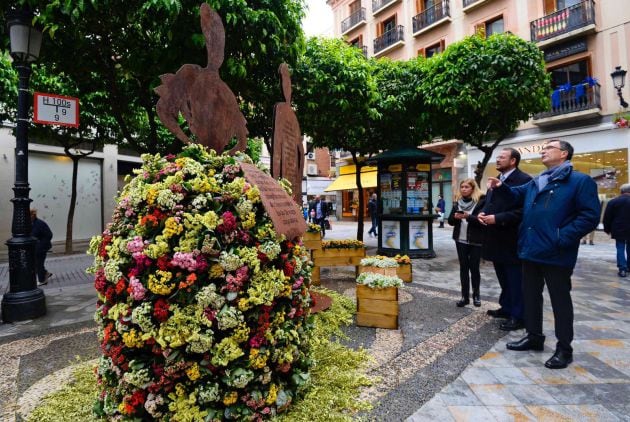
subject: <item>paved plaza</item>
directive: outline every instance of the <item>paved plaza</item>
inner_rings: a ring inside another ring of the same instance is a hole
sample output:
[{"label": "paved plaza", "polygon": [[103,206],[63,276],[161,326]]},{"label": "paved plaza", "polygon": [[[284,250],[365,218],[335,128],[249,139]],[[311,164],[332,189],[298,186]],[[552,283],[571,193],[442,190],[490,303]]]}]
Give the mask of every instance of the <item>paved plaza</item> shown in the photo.
[{"label": "paved plaza", "polygon": [[[575,317],[574,363],[564,370],[549,370],[542,365],[554,351],[553,318],[545,293],[545,332],[547,339],[544,352],[514,352],[505,350],[505,343],[523,335],[523,330],[508,334],[498,329],[498,322],[487,316],[485,310],[497,307],[498,287],[491,263],[482,265],[482,307],[457,308],[454,303],[459,297],[459,270],[450,228],[440,229],[434,226],[436,259],[413,261],[414,281],[400,291],[401,313],[399,331],[349,326],[346,331],[349,347],[366,347],[375,358],[368,372],[381,380],[362,393],[362,398],[373,402],[373,410],[361,416],[369,420],[452,421],[504,421],[548,420],[603,421],[630,420],[630,279],[617,278],[614,255],[614,244],[601,233],[597,233],[594,246],[582,246],[573,278]],[[97,357],[96,326],[92,319],[95,298],[91,277],[83,272],[92,260],[86,255],[50,257],[46,266],[55,275],[45,287],[48,315],[36,320],[0,326],[0,419],[10,421],[22,418],[48,393],[64,383],[77,360],[88,360]],[[322,269],[322,286],[354,296],[353,268]],[[356,223],[334,222],[327,239],[356,238]],[[7,264],[0,264],[0,293],[5,292],[8,284]],[[375,252],[376,240],[368,236],[364,235],[369,255]]]}]

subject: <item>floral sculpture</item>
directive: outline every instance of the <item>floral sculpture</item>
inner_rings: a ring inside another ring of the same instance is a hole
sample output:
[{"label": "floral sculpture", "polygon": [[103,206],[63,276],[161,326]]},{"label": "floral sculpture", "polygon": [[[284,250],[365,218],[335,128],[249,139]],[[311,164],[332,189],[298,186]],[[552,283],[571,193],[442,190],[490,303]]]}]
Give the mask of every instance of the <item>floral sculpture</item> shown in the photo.
[{"label": "floral sculpture", "polygon": [[92,239],[89,252],[96,257],[93,269],[98,299],[95,318],[100,326],[98,333],[102,354],[97,370],[100,393],[95,408],[98,414],[117,420],[147,420],[194,421],[231,419],[262,420],[284,410],[308,383],[310,360],[307,342],[309,334],[310,270],[307,251],[298,244],[278,235],[262,204],[259,189],[245,181],[239,160],[252,163],[246,155],[221,155],[197,145],[189,145],[177,156],[143,155],[143,166],[122,190],[112,221],[103,234]]}]

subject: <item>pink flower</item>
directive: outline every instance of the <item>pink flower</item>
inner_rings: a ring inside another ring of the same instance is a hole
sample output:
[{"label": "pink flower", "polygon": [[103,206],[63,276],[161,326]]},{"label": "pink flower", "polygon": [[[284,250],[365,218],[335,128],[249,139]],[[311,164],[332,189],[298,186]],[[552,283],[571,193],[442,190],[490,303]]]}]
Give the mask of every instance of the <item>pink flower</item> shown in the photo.
[{"label": "pink flower", "polygon": [[192,252],[187,253],[183,252],[176,252],[173,257],[171,261],[171,265],[176,266],[189,271],[190,272],[194,272],[197,267],[197,260]]},{"label": "pink flower", "polygon": [[132,253],[137,252],[142,252],[142,251],[144,247],[144,242],[141,236],[135,236],[132,240],[127,243],[127,250]]},{"label": "pink flower", "polygon": [[139,301],[144,299],[147,290],[142,284],[136,277],[131,277],[129,284],[128,291],[131,297],[135,300]]},{"label": "pink flower", "polygon": [[233,231],[237,228],[236,219],[234,215],[230,211],[226,211],[222,216],[223,223],[217,226],[217,231],[220,233],[228,233]]}]

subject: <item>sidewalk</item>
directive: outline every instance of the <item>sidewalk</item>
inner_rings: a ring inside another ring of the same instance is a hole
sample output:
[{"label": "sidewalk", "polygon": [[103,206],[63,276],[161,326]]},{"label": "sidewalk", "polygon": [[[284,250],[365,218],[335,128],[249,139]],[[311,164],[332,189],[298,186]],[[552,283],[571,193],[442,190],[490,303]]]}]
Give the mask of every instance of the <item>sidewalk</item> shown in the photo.
[{"label": "sidewalk", "polygon": [[[491,263],[482,264],[482,307],[455,308],[455,302],[459,297],[459,271],[450,228],[440,229],[435,225],[434,233],[435,260],[413,260],[414,281],[400,291],[401,313],[399,330],[384,330],[350,326],[347,330],[351,347],[365,346],[376,359],[369,374],[382,377],[381,382],[362,394],[374,404],[374,409],[364,416],[370,420],[454,421],[553,420],[630,420],[630,280],[616,277],[614,244],[598,232],[594,246],[582,246],[574,277],[573,295],[575,307],[575,361],[567,370],[551,371],[541,365],[552,354],[554,343],[552,314],[546,299],[545,318],[546,348],[543,353],[506,351],[505,342],[522,336],[523,330],[507,336],[497,328],[497,322],[486,316],[485,310],[495,308],[499,290]],[[91,257],[84,255],[49,258],[46,266],[55,275],[45,288],[48,312],[45,318],[0,326],[0,413],[0,420],[15,420],[16,412],[22,414],[52,386],[64,382],[61,369],[68,366],[76,355],[89,360],[97,355],[96,326],[92,319],[95,299],[92,278],[82,271],[91,264]],[[322,268],[322,285],[354,296],[353,268]],[[333,222],[332,230],[326,232],[326,239],[356,238],[356,222]],[[375,254],[376,239],[367,235],[369,223],[365,227],[365,241],[369,254]],[[4,292],[8,277],[6,264],[0,264],[0,292]]]}]

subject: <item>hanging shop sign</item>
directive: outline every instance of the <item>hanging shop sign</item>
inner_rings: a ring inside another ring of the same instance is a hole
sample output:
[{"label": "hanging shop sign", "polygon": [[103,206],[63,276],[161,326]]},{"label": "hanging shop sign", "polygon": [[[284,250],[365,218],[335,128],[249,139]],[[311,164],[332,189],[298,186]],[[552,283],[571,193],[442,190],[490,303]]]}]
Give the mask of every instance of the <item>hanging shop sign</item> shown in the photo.
[{"label": "hanging shop sign", "polygon": [[580,39],[580,40],[564,43],[544,50],[544,60],[547,62],[558,60],[581,52],[587,51],[587,44],[585,39]]}]

